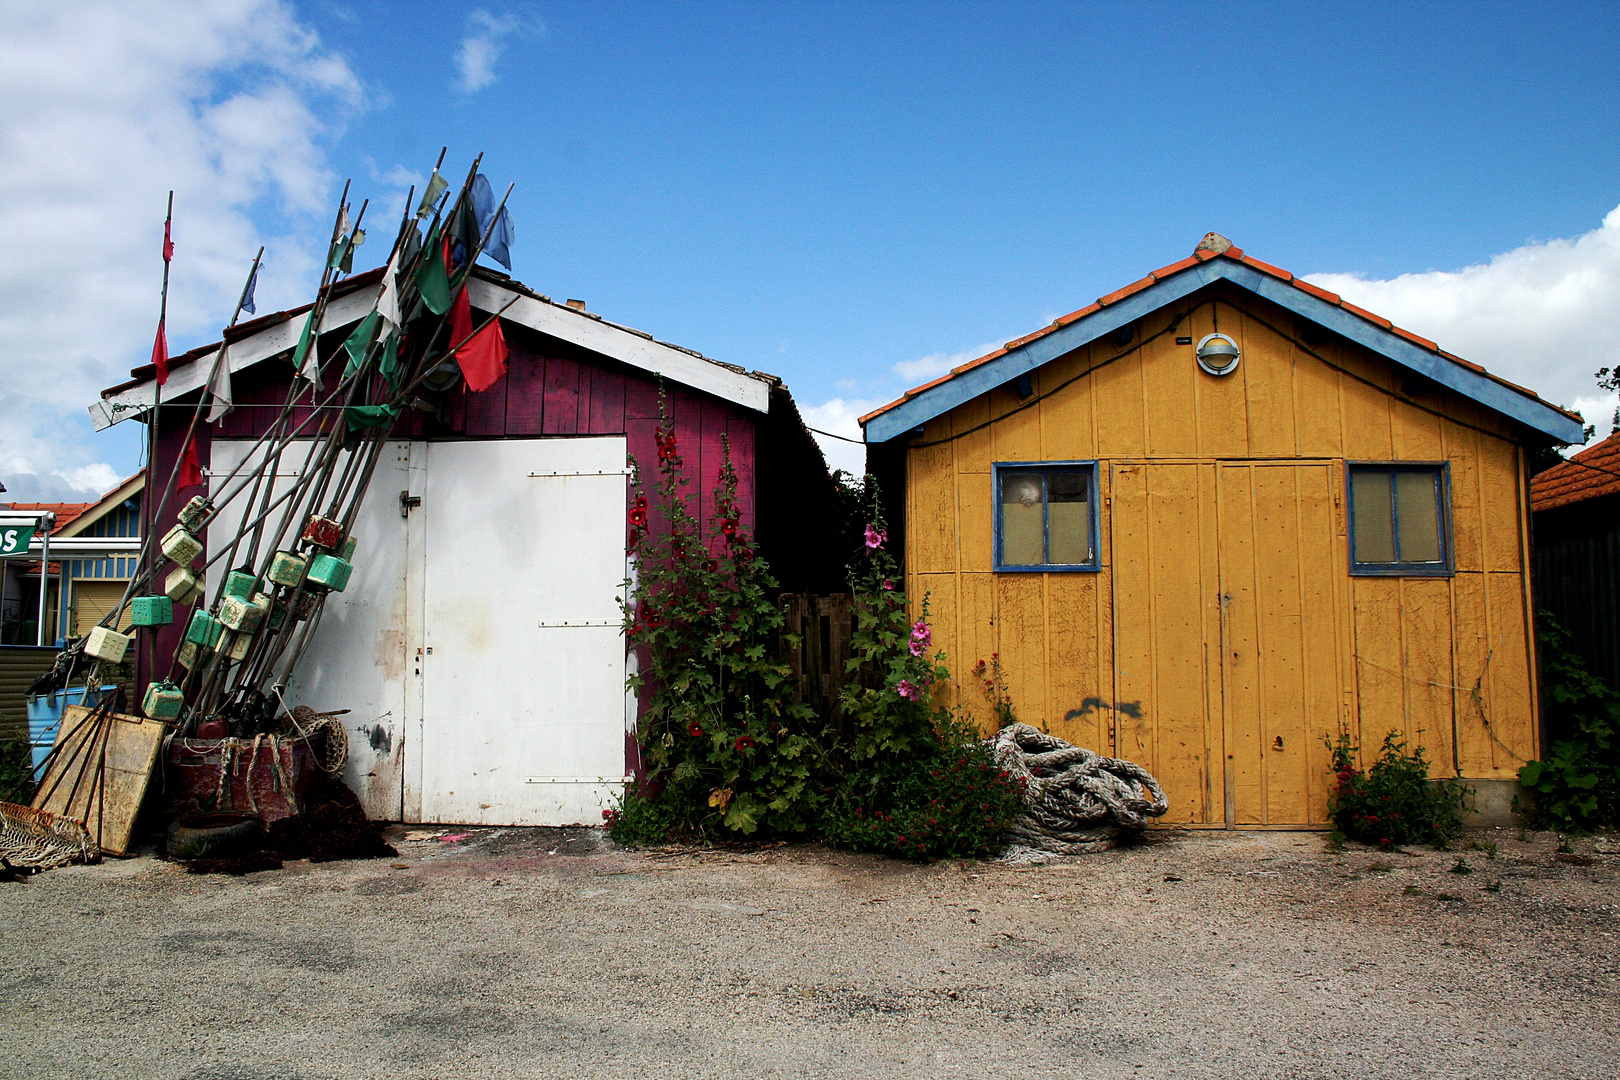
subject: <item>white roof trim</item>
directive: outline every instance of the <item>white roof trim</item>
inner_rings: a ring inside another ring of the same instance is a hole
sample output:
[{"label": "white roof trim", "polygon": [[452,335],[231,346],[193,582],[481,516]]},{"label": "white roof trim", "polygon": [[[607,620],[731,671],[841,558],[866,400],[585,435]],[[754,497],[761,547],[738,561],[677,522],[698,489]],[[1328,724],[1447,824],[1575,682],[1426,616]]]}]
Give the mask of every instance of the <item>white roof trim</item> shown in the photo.
[{"label": "white roof trim", "polygon": [[[539,299],[523,290],[473,276],[468,284],[472,306],[494,313],[516,298],[502,318],[763,414],[769,411],[769,382],[590,315]],[[230,345],[230,369],[234,373],[295,347],[309,317],[306,311]],[[150,410],[156,383],[149,381],[94,402],[88,409],[97,432]],[[375,308],[380,289],[379,283],[334,298],[326,308],[319,331],[324,334],[359,321]],[[213,358],[205,356],[175,371],[162,391],[164,399],[175,399],[204,387],[210,374]]]},{"label": "white roof trim", "polygon": [[724,365],[568,307],[541,300],[523,291],[475,276],[469,283],[471,305],[487,312],[499,311],[516,296],[517,300],[501,317],[529,328],[750,409],[762,413],[769,412],[769,384],[758,377],[735,371]]},{"label": "white roof trim", "polygon": [[[304,312],[231,344],[229,353],[230,369],[235,372],[296,347],[311,313]],[[153,402],[156,385],[153,380],[101,399],[88,408],[95,430],[99,431],[149,410]],[[320,332],[324,334],[359,321],[375,309],[381,284],[374,284],[331,299],[323,315]],[[213,359],[211,355],[198,358],[173,374],[163,389],[163,398],[174,399],[205,386],[211,373]]]}]

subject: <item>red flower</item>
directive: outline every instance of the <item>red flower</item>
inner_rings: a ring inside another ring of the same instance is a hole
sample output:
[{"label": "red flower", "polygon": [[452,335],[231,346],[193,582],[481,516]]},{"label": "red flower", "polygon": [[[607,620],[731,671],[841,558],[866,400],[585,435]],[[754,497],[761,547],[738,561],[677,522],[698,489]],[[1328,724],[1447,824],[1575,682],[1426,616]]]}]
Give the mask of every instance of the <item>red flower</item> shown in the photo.
[{"label": "red flower", "polygon": [[700,737],[704,734],[704,730],[700,724],[696,722],[692,722],[688,727],[688,732],[691,737],[696,738]]},{"label": "red flower", "polygon": [[628,519],[630,524],[637,529],[646,529],[648,522],[648,515],[646,509],[641,507],[636,507],[629,512]]},{"label": "red flower", "polygon": [[633,505],[635,509],[645,511],[648,505],[648,500],[644,494],[638,494]]},{"label": "red flower", "polygon": [[729,518],[722,521],[722,532],[729,537],[734,535],[737,531],[739,523],[736,519]]},{"label": "red flower", "polygon": [[709,573],[717,572],[718,568],[718,562],[712,559],[705,562],[705,568]]},{"label": "red flower", "polygon": [[739,752],[752,749],[755,745],[755,741],[750,737],[746,735],[742,735],[737,738],[733,747]]}]

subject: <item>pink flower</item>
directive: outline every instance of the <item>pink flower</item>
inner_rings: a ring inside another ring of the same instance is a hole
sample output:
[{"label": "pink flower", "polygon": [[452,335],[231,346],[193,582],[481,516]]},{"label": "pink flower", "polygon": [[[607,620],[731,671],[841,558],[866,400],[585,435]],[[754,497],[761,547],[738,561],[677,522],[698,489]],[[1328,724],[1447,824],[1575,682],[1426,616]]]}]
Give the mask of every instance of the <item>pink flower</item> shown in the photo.
[{"label": "pink flower", "polygon": [[878,530],[874,523],[869,523],[865,530],[865,545],[868,551],[872,551],[882,547],[886,540],[886,530]]},{"label": "pink flower", "polygon": [[902,679],[898,684],[896,689],[900,696],[908,700],[919,700],[922,695],[922,690],[908,680]]},{"label": "pink flower", "polygon": [[882,584],[882,588],[887,591],[892,591],[895,587],[892,579],[888,578],[884,578]]},{"label": "pink flower", "polygon": [[931,629],[924,621],[919,620],[914,625],[912,629],[909,649],[911,655],[915,657],[922,656],[928,648],[931,642]]}]

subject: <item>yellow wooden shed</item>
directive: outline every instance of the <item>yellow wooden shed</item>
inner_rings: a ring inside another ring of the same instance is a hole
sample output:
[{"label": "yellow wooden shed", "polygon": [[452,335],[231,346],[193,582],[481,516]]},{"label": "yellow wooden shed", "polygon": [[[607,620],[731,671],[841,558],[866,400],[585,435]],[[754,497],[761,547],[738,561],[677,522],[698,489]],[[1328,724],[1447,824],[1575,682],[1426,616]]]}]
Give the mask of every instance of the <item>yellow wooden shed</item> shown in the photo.
[{"label": "yellow wooden shed", "polygon": [[1369,761],[1388,731],[1426,749],[1434,774],[1507,781],[1540,747],[1531,611],[1526,453],[1537,446],[1582,441],[1581,418],[1210,234],[1185,258],[913,391],[862,419],[870,468],[884,489],[914,604],[927,597],[935,636],[955,676],[943,700],[988,715],[973,665],[998,654],[1017,716],[1076,743],[1144,764],[1161,780],[1172,802],[1166,820],[1194,826],[1305,827],[1326,824],[1331,775],[1326,740],[1348,731]]}]

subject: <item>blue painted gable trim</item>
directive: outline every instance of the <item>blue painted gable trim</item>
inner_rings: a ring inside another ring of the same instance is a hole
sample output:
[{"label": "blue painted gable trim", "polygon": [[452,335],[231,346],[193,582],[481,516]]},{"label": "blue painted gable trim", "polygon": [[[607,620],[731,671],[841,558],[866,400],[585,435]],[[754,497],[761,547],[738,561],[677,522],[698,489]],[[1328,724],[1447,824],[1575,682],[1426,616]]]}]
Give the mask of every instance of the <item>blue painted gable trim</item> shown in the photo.
[{"label": "blue painted gable trim", "polygon": [[1583,437],[1582,425],[1550,407],[1426,349],[1281,280],[1230,259],[1217,258],[1192,267],[922,393],[865,424],[865,441],[876,444],[895,438],[987,392],[1219,280],[1230,281],[1430,379],[1563,443],[1580,443]]}]

